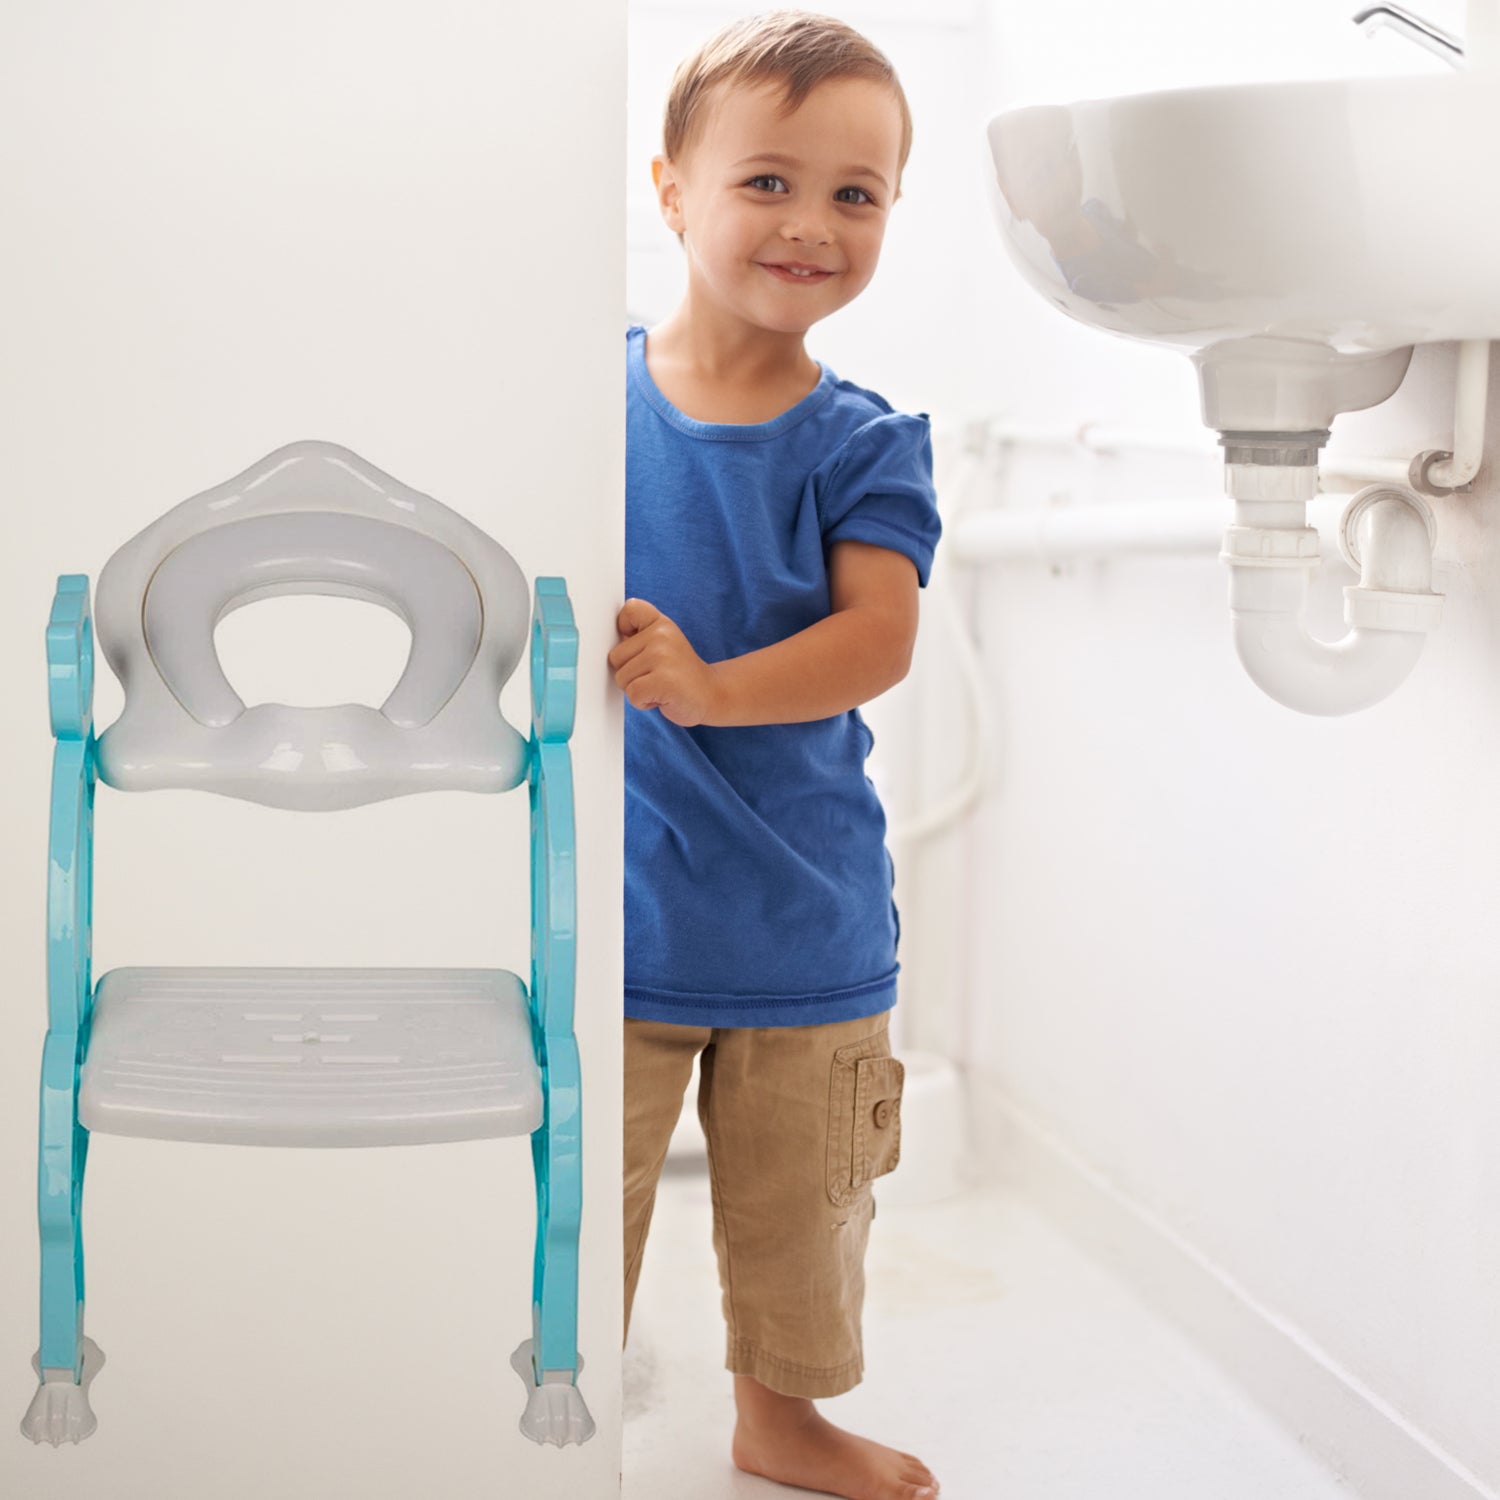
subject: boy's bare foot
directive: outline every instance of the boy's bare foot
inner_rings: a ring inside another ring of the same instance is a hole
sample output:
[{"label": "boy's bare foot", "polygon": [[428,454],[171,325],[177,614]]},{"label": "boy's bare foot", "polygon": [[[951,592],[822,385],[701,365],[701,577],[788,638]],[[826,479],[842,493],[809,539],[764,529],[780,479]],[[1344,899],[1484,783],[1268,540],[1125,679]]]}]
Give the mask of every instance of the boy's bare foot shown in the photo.
[{"label": "boy's bare foot", "polygon": [[810,1399],[782,1396],[749,1376],[735,1375],[735,1394],[738,1418],[732,1445],[732,1461],[743,1471],[802,1488],[826,1492],[852,1500],[933,1500],[941,1488],[929,1469],[916,1458],[841,1429],[820,1416]]}]

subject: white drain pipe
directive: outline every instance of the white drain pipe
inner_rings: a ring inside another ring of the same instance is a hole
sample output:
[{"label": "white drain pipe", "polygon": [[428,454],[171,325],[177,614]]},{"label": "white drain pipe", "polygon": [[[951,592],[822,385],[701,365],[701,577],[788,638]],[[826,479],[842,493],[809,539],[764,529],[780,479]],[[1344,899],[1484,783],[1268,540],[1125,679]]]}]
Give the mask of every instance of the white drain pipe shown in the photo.
[{"label": "white drain pipe", "polygon": [[1454,451],[1450,454],[1436,453],[1429,456],[1437,461],[1421,471],[1432,486],[1439,489],[1465,487],[1473,480],[1482,462],[1487,407],[1490,342],[1485,340],[1462,341],[1459,346],[1456,398]]},{"label": "white drain pipe", "polygon": [[1319,564],[1318,532],[1306,524],[1307,504],[1318,486],[1315,461],[1289,462],[1249,461],[1256,445],[1237,446],[1226,436],[1225,488],[1235,501],[1235,522],[1225,530],[1221,558],[1231,567],[1230,605],[1236,651],[1249,676],[1271,697],[1300,712],[1332,716],[1363,710],[1389,695],[1413,670],[1428,633],[1439,625],[1442,598],[1430,589],[1435,525],[1428,505],[1410,490],[1394,485],[1372,485],[1352,497],[1341,526],[1341,546],[1352,565],[1361,568],[1360,583],[1344,588],[1347,635],[1333,643],[1310,636],[1303,619],[1310,574]]},{"label": "white drain pipe", "polygon": [[[1222,507],[1198,498],[1128,501],[1023,509],[996,509],[963,516],[951,530],[945,527],[942,547],[949,558],[965,564],[1021,560],[1054,564],[1087,558],[1102,560],[1121,554],[1216,557],[1220,550],[1225,523]],[[1331,545],[1337,545],[1340,518],[1350,497],[1346,494],[1318,495],[1307,507],[1308,520]]]},{"label": "white drain pipe", "polygon": [[[1124,554],[1218,556],[1231,567],[1230,603],[1236,652],[1250,676],[1270,697],[1301,712],[1335,716],[1370,706],[1391,692],[1413,669],[1427,633],[1439,624],[1442,597],[1430,591],[1435,524],[1426,503],[1409,489],[1391,483],[1371,485],[1353,495],[1317,495],[1318,471],[1312,466],[1227,464],[1225,485],[1235,502],[1234,521],[1226,530],[1221,510],[1200,500],[1163,500],[986,512],[963,516],[944,542],[955,562],[972,564],[998,560],[1038,561],[1049,564]],[[1320,532],[1361,575],[1359,584],[1345,587],[1345,620],[1353,629],[1340,641],[1325,642],[1308,634],[1303,617],[1311,572],[1320,564]]]}]

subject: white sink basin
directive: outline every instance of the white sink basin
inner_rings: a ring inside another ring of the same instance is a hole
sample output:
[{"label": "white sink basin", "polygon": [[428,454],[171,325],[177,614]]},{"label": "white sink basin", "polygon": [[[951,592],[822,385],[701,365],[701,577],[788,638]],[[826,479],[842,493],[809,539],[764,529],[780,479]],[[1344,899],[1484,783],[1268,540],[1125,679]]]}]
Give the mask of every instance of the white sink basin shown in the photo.
[{"label": "white sink basin", "polygon": [[1204,365],[1300,350],[1314,361],[1356,371],[1355,392],[1322,396],[1332,405],[1278,410],[1277,419],[1318,423],[1330,413],[1385,399],[1404,372],[1368,356],[1420,342],[1500,338],[1500,214],[1491,155],[1500,136],[1500,81],[1472,71],[1444,75],[1254,84],[1176,90],[1005,111],[987,127],[995,171],[994,205],[1007,250],[1027,281],[1072,317],[1117,334],[1178,347]]}]

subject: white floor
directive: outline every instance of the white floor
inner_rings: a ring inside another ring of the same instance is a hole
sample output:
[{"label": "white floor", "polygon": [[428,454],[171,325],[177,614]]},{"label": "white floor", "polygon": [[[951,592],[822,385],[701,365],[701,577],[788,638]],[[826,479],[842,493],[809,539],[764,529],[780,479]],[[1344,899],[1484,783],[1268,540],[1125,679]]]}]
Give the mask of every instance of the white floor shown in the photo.
[{"label": "white floor", "polygon": [[[946,1500],[1355,1500],[1355,1492],[1309,1456],[1180,1335],[1020,1199],[978,1188],[932,1205],[879,1204],[867,1265],[865,1383],[820,1407],[831,1420],[922,1457],[939,1477]],[[671,1160],[660,1188],[624,1363],[624,1500],[760,1500],[805,1493],[737,1472],[728,1459],[733,1420],[731,1378],[723,1368],[723,1336],[705,1167]]]}]

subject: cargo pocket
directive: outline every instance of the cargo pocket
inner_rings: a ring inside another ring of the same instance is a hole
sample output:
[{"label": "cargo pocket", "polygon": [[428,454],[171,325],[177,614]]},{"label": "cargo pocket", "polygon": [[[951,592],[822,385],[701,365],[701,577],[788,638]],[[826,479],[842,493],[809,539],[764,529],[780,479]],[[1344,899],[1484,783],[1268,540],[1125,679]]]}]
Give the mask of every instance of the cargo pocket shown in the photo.
[{"label": "cargo pocket", "polygon": [[835,1053],[831,1080],[828,1152],[828,1194],[837,1206],[847,1206],[868,1183],[894,1169],[900,1157],[900,1107],[904,1076],[903,1064],[890,1055],[888,1033],[883,1031],[877,1035],[841,1048]]}]

